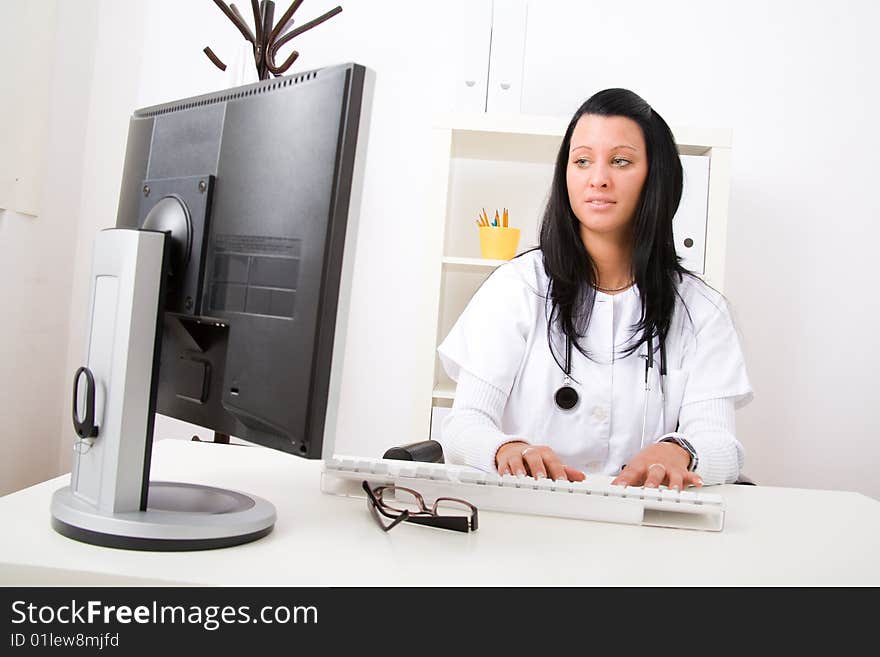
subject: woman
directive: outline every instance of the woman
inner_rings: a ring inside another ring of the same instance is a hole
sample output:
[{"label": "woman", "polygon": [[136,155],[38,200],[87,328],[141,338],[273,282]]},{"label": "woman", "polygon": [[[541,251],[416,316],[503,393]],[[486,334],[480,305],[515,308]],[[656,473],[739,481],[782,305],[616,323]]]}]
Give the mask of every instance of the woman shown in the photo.
[{"label": "woman", "polygon": [[620,88],[597,92],[580,107],[571,120],[558,153],[550,196],[541,226],[540,247],[498,268],[482,285],[438,350],[445,369],[458,384],[453,408],[443,423],[441,439],[448,462],[463,463],[507,474],[582,480],[586,472],[613,475],[615,484],[684,487],[736,481],[743,464],[743,450],[734,433],[734,409],[750,401],[752,394],[737,336],[723,297],[681,266],[674,249],[672,222],[682,194],[682,170],[672,133],[663,119],[638,95]]}]

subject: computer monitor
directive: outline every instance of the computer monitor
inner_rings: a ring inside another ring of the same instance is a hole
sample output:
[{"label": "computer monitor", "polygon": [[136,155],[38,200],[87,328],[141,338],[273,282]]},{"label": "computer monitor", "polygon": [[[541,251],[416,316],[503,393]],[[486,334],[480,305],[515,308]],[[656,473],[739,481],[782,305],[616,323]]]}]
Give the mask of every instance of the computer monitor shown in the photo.
[{"label": "computer monitor", "polygon": [[160,222],[144,223],[157,204],[169,201],[188,208],[190,231],[183,222],[174,239],[175,260],[165,308],[157,412],[229,435],[310,458],[321,458],[343,252],[349,210],[365,69],[352,65],[315,71],[235,90],[139,110],[131,118],[117,220],[117,228],[165,228]]},{"label": "computer monitor", "polygon": [[[200,549],[240,543],[267,534],[275,520],[272,504],[236,499],[219,491],[216,504],[204,502],[209,495],[186,486],[149,484],[149,455],[156,412],[306,458],[317,459],[332,448],[349,283],[372,74],[361,65],[347,63],[137,110],[130,120],[116,228],[99,237],[104,254],[95,252],[87,364],[106,372],[103,378],[84,365],[74,384],[74,419],[79,437],[71,487],[58,492],[53,503],[53,525],[61,533],[87,542],[145,549]],[[197,536],[160,526],[169,509],[177,513],[177,524],[215,523],[224,514],[243,518],[236,529],[207,527]],[[137,317],[145,303],[135,300],[145,284],[135,279],[150,267],[162,272],[153,283],[158,310],[142,320]],[[136,441],[130,434],[101,440],[119,425],[123,406],[144,419]],[[112,375],[113,362],[130,358],[130,351],[147,351],[151,338],[153,361]],[[127,344],[121,355],[99,355],[101,341],[121,345],[120,331],[131,341],[154,325],[156,334]],[[105,449],[109,440],[119,440],[111,458],[91,450]],[[141,390],[142,404],[131,403],[132,389]],[[133,517],[140,519],[134,533],[127,528]],[[108,476],[106,462],[121,464]],[[249,511],[259,510],[260,519],[245,517]],[[128,329],[136,318],[145,329]],[[81,410],[87,398],[91,415]]]}]

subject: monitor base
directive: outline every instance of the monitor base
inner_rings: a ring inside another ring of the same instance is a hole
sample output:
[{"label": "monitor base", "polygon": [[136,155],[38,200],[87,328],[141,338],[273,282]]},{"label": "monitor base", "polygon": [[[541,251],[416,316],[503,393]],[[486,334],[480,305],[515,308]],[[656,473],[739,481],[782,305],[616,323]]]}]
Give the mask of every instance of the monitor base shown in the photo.
[{"label": "monitor base", "polygon": [[59,533],[74,540],[106,547],[153,551],[188,551],[221,548],[251,542],[269,534],[273,529],[276,518],[275,508],[270,502],[258,497],[208,486],[170,482],[150,482],[147,511],[111,513],[101,512],[66,487],[54,492],[51,505],[52,527]]}]

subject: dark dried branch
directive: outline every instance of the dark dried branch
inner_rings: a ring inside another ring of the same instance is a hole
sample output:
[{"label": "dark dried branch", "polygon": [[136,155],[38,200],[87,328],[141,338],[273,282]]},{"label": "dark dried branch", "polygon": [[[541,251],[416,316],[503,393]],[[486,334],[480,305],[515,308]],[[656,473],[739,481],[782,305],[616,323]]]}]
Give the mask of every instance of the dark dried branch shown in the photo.
[{"label": "dark dried branch", "polygon": [[342,11],[342,6],[339,6],[327,12],[321,16],[292,30],[281,38],[270,44],[271,53],[273,59],[279,49],[286,43],[303,33],[313,28],[331,18]]},{"label": "dark dried branch", "polygon": [[246,24],[242,22],[222,0],[213,0],[214,2],[223,12],[249,42],[253,43],[253,36],[250,30]]},{"label": "dark dried branch", "polygon": [[267,57],[267,69],[277,76],[281,75],[286,72],[298,57],[300,52],[293,50],[286,60],[279,66],[274,66],[274,57]]},{"label": "dark dried branch", "polygon": [[294,22],[293,18],[292,18],[287,21],[287,22],[284,27],[280,32],[279,34],[282,34],[286,33],[288,29],[292,26]]},{"label": "dark dried branch", "polygon": [[[251,0],[252,9],[255,23],[256,39],[256,45],[259,50],[255,55],[257,58],[261,54],[265,44],[264,45],[262,26],[261,14],[259,6],[259,0]],[[257,61],[257,65],[259,65],[259,61]]]},{"label": "dark dried branch", "polygon": [[294,21],[292,17],[287,23],[285,26],[279,33],[281,37],[276,37],[276,41],[280,38],[287,35],[286,34],[288,33],[288,29],[294,24]]},{"label": "dark dried branch", "polygon": [[[235,4],[228,5],[222,0],[213,0],[248,42],[252,44],[255,63],[260,80],[268,78],[270,73],[278,76],[286,72],[299,56],[299,51],[293,51],[282,64],[276,65],[275,60],[281,47],[296,37],[328,20],[342,11],[342,7],[338,6],[315,19],[293,29],[293,15],[302,4],[304,0],[293,0],[276,25],[273,19],[275,2],[251,0],[251,7],[254,17],[255,24],[253,32],[247,21]],[[220,70],[226,70],[226,66],[207,46],[203,51]]]},{"label": "dark dried branch", "polygon": [[293,2],[277,23],[268,38],[267,43],[272,45],[273,42],[287,25],[295,12],[300,6],[304,0],[294,0]]},{"label": "dark dried branch", "polygon": [[217,56],[211,49],[210,47],[206,47],[202,50],[208,57],[221,71],[225,71],[227,67]]},{"label": "dark dried branch", "polygon": [[252,31],[251,31],[247,22],[243,15],[239,11],[235,4],[230,4],[230,8],[235,15],[244,26],[247,32],[245,36],[252,44],[257,44],[256,38]]},{"label": "dark dried branch", "polygon": [[262,27],[262,32],[264,39],[264,44],[263,61],[258,67],[258,75],[261,80],[266,79],[270,77],[267,65],[268,51],[269,47],[268,36],[271,32],[274,22],[274,17],[275,3],[269,0],[262,0],[261,5]]}]

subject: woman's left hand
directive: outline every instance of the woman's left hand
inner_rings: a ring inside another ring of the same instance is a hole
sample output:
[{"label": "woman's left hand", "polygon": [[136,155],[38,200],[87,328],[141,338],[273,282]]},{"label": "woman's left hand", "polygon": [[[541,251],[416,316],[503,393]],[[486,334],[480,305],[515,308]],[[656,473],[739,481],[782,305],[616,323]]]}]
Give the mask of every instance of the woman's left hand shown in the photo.
[{"label": "woman's left hand", "polygon": [[702,479],[694,472],[689,472],[690,456],[682,447],[670,442],[654,443],[645,448],[629,461],[621,472],[611,483],[615,485],[640,486],[654,488],[665,484],[669,489],[683,490],[690,485],[697,486],[702,486]]}]

